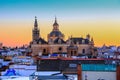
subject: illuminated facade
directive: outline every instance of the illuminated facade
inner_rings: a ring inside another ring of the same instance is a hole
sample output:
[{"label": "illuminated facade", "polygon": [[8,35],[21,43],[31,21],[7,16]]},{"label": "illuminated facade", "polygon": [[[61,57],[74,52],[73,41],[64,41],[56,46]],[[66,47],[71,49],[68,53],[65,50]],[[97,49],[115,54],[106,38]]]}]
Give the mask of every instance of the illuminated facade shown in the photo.
[{"label": "illuminated facade", "polygon": [[88,55],[97,56],[94,54],[96,50],[94,48],[94,43],[93,38],[91,38],[89,34],[85,36],[87,37],[86,38],[80,37],[70,37],[69,39],[65,40],[64,39],[65,36],[64,35],[59,29],[59,23],[58,25],[57,20],[55,16],[55,21],[53,25],[53,29],[47,36],[48,40],[47,38],[47,41],[42,38],[40,34],[40,30],[38,28],[37,18],[35,17],[34,27],[32,31],[32,39],[33,37],[31,44],[32,54],[33,56],[37,55],[41,55],[42,52],[42,55],[55,54],[53,53],[62,54],[67,54],[67,56],[75,56],[84,55]]}]

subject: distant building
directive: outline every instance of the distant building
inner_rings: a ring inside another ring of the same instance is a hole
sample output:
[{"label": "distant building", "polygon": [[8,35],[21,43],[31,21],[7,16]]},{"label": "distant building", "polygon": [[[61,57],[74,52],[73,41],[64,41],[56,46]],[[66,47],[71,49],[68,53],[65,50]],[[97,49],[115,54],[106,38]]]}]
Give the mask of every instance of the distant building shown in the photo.
[{"label": "distant building", "polygon": [[47,41],[42,38],[40,34],[40,29],[38,27],[37,18],[35,17],[34,27],[32,31],[32,40],[30,44],[31,45],[32,53],[33,56],[43,54],[41,55],[56,54],[54,53],[59,54],[64,54],[68,53],[67,56],[74,56],[87,55],[91,55],[95,56],[96,55],[92,52],[96,52],[94,50],[94,42],[93,38],[91,38],[89,34],[85,36],[87,37],[86,38],[80,37],[70,37],[69,39],[65,40],[64,39],[65,35],[59,30],[59,23],[58,25],[57,20],[55,16],[55,21],[53,25],[53,29],[47,36]]},{"label": "distant building", "polygon": [[0,43],[0,49],[2,49],[3,45],[4,44]]},{"label": "distant building", "polygon": [[101,47],[99,47],[97,51],[98,51],[98,57],[101,58],[109,58],[120,59],[120,46],[116,47],[117,46],[106,46],[105,44]]}]

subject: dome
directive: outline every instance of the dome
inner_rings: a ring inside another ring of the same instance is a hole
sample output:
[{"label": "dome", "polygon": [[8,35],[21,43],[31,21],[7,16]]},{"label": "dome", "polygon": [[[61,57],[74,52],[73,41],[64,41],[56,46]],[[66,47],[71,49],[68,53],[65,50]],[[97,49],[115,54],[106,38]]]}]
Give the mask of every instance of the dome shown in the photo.
[{"label": "dome", "polygon": [[59,31],[52,31],[50,34],[50,36],[54,36],[55,34],[56,37],[63,36],[63,34]]}]

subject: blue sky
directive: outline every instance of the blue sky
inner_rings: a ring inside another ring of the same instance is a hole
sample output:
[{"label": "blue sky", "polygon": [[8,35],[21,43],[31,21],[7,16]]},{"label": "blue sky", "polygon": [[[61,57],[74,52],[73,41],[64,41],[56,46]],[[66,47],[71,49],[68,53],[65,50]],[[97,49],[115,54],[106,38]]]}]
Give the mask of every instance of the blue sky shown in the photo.
[{"label": "blue sky", "polygon": [[[50,16],[52,17],[56,15],[60,17],[65,17],[69,19],[70,19],[71,16],[75,16],[71,18],[79,18],[80,20],[80,17],[84,16],[84,18],[93,18],[97,16],[98,17],[100,16],[104,18],[106,16],[116,18],[118,17],[120,13],[119,8],[120,10],[120,0],[0,0],[0,12],[1,10],[0,17],[4,18],[2,19],[11,18],[19,18],[24,19],[22,18],[28,19],[36,15],[37,16],[41,17],[46,18]],[[90,17],[91,16],[93,17]]]},{"label": "blue sky", "polygon": [[52,30],[52,25],[54,21],[54,17],[57,16],[58,23],[60,24],[60,29],[66,36],[66,38],[71,35],[78,36],[85,35],[88,33],[90,33],[94,38],[96,42],[96,45],[101,45],[105,43],[110,45],[111,44],[119,45],[120,43],[120,39],[118,36],[120,28],[120,0],[0,0],[0,42],[2,42],[6,45],[16,45],[27,44],[31,41],[32,37],[32,30],[34,22],[34,17],[37,16],[39,25],[40,26],[41,34],[45,39],[47,38],[47,34]]}]

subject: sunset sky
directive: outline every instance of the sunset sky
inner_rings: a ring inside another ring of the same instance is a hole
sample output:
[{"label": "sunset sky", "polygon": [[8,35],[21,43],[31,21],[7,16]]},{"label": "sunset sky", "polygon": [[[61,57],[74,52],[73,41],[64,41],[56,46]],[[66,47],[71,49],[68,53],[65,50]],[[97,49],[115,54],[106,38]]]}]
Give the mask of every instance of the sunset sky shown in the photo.
[{"label": "sunset sky", "polygon": [[29,43],[32,39],[32,29],[34,25],[34,17],[37,16],[38,24],[40,29],[41,37],[44,37],[42,38],[47,39],[47,34],[49,34],[53,27],[52,28],[52,24],[54,23],[54,17],[57,16],[57,20],[60,26],[59,26],[61,33],[62,31],[65,35],[65,40],[69,37],[67,36],[79,37],[83,36],[84,38],[89,33],[93,38],[95,42],[95,46],[101,46],[104,44],[109,45],[113,45],[120,46],[120,0],[0,0],[0,42],[1,42],[6,46],[12,46],[12,47],[16,46],[20,46],[24,44],[29,44]]}]

